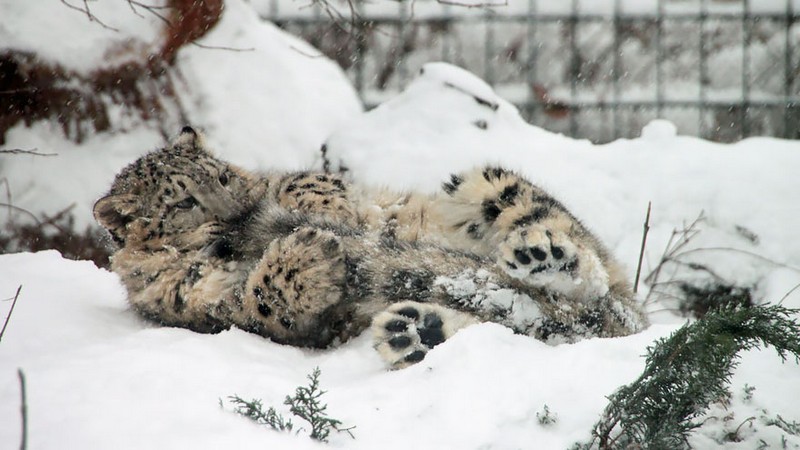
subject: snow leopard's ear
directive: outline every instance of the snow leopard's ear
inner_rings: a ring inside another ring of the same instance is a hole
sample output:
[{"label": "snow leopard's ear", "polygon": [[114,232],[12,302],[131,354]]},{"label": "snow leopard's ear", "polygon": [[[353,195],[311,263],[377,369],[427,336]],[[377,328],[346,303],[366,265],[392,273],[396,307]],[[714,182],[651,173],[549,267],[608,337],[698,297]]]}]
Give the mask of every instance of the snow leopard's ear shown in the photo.
[{"label": "snow leopard's ear", "polygon": [[202,132],[190,126],[184,126],[181,130],[180,134],[170,143],[170,147],[174,149],[185,151],[206,152],[205,138]]},{"label": "snow leopard's ear", "polygon": [[139,209],[139,201],[136,195],[132,194],[110,194],[98,200],[95,204],[93,210],[93,214],[97,222],[110,233],[116,242],[121,244],[124,243],[126,232],[126,226],[136,218],[136,214]]}]

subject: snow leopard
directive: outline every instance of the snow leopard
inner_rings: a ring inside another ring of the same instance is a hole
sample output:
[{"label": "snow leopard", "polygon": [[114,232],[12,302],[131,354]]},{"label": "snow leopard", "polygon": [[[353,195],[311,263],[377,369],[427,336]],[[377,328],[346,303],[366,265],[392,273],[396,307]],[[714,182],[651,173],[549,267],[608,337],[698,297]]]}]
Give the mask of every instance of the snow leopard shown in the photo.
[{"label": "snow leopard", "polygon": [[391,368],[402,368],[422,361],[427,353],[465,327],[479,322],[494,322],[548,343],[574,342],[583,338],[623,336],[639,331],[648,324],[618,265],[598,240],[560,202],[516,173],[497,167],[486,167],[449,177],[438,194],[396,193],[359,187],[340,174],[312,171],[254,173],[225,162],[208,150],[202,133],[188,126],[167,146],[144,155],[117,174],[109,193],[96,202],[93,215],[117,245],[110,268],[122,279],[132,308],[145,318],[166,325],[212,334],[235,326],[282,344],[315,348],[329,348],[369,329],[377,352]]}]

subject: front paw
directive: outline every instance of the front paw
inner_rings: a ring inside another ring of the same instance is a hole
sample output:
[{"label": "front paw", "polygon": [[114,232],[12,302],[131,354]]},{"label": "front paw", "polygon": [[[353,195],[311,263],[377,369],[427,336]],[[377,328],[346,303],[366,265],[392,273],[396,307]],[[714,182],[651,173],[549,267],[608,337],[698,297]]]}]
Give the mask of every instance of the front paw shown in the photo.
[{"label": "front paw", "polygon": [[176,242],[176,247],[180,249],[200,249],[209,245],[219,238],[222,233],[222,225],[217,222],[212,221],[203,224],[191,231],[184,233],[177,237]]},{"label": "front paw", "polygon": [[608,289],[608,276],[599,257],[593,252],[577,244],[564,232],[549,229],[539,224],[535,224],[512,231],[499,246],[497,262],[506,273],[532,286],[548,289],[571,296],[586,297],[585,300],[604,295]]}]

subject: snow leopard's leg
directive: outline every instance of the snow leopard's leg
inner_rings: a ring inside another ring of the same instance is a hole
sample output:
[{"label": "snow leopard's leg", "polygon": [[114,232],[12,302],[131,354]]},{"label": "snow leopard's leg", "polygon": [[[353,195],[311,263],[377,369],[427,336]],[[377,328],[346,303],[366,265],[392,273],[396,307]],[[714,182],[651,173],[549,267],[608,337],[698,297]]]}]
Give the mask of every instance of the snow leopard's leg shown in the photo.
[{"label": "snow leopard's leg", "polygon": [[406,301],[394,304],[374,317],[371,327],[374,341],[374,347],[389,366],[396,369],[405,367],[416,363],[422,360],[430,349],[450,338],[456,331],[479,321],[472,315],[436,304]]},{"label": "snow leopard's leg", "polygon": [[350,188],[341,175],[316,172],[296,172],[273,177],[267,177],[267,181],[271,179],[269,190],[276,200],[278,204],[288,210],[321,215],[340,221],[352,226],[358,225],[359,219],[356,205],[351,201]]},{"label": "snow leopard's leg", "polygon": [[452,246],[469,250],[494,259],[501,270],[529,285],[562,293],[574,299],[590,301],[608,293],[610,283],[623,280],[610,280],[610,272],[617,276],[616,266],[598,240],[557,200],[519,175],[501,168],[487,167],[451,177],[443,186],[445,194],[437,200],[437,210],[442,218],[444,236]]},{"label": "snow leopard's leg", "polygon": [[239,318],[244,328],[283,343],[302,346],[325,347],[338,337],[342,338],[348,327],[342,310],[346,279],[345,256],[340,238],[330,232],[310,227],[304,227],[289,235],[271,242],[260,260],[249,272],[244,289],[242,314]]},{"label": "snow leopard's leg", "polygon": [[238,304],[236,292],[241,283],[241,278],[234,265],[216,258],[210,258],[201,250],[179,252],[173,248],[164,248],[158,251],[146,252],[124,248],[113,255],[112,270],[119,275],[128,292],[128,300],[134,310],[147,319],[163,325],[181,327],[204,333],[215,333],[227,329],[232,325],[231,314]]}]

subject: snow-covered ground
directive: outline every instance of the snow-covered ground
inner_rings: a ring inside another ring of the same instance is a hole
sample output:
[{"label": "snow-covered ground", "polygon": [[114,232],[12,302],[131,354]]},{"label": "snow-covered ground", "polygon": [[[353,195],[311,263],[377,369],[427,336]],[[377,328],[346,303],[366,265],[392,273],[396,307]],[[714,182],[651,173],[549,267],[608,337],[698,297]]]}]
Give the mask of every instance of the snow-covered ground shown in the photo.
[{"label": "snow-covered ground", "polygon": [[[658,324],[637,335],[616,339],[594,339],[571,345],[549,346],[494,324],[470,326],[431,352],[422,364],[390,373],[370,345],[369,336],[362,336],[334,350],[312,351],[278,345],[236,329],[211,336],[145,324],[126,307],[123,290],[116,276],[87,262],[69,261],[52,252],[0,256],[0,290],[4,298],[23,286],[0,350],[0,448],[17,448],[20,437],[20,396],[16,370],[23,368],[27,383],[29,449],[114,449],[324,448],[307,437],[282,434],[258,426],[219,407],[219,399],[235,394],[248,399],[256,397],[287,415],[282,399],[299,385],[307,385],[306,375],[319,366],[329,414],[354,428],[355,440],[344,434],[333,434],[330,447],[353,449],[508,449],[521,448],[562,449],[585,439],[614,389],[635,379],[643,368],[643,351],[654,340],[671,332],[677,324]],[[734,412],[736,420],[725,424],[730,432],[751,415],[760,419],[741,430],[746,441],[728,444],[725,448],[750,449],[761,439],[778,449],[783,433],[760,422],[766,408],[770,417],[799,418],[800,368],[792,363],[782,364],[773,351],[748,352],[733,381],[734,404],[692,441],[700,448],[721,448],[712,438],[722,436],[722,417]],[[536,418],[546,405],[559,419],[554,425],[542,426]],[[745,402],[744,385],[756,386],[752,400]],[[786,436],[793,445],[800,444],[798,437]]]},{"label": "snow-covered ground", "polygon": [[[23,286],[0,346],[0,448],[18,448],[21,431],[18,367],[27,375],[28,449],[326,448],[310,439],[261,428],[231,412],[226,396],[256,397],[288,416],[283,400],[318,365],[329,414],[353,429],[354,438],[335,433],[328,447],[354,449],[563,449],[586,439],[612,391],[639,376],[647,347],[686,321],[665,310],[674,306],[650,299],[652,326],[638,335],[615,339],[593,339],[570,345],[549,346],[490,323],[467,328],[429,353],[421,364],[399,371],[386,371],[366,334],[333,350],[315,351],[282,346],[236,329],[210,336],[145,323],[126,307],[124,290],[116,276],[85,261],[68,261],[54,251],[0,256],[0,320],[6,317],[18,286]],[[799,202],[800,143],[759,137],[726,146],[676,134],[669,122],[652,122],[638,138],[598,146],[556,135],[522,122],[515,109],[476,77],[450,65],[432,64],[405,92],[369,113],[359,115],[355,95],[340,73],[325,72],[328,62],[291,49],[297,42],[258,22],[245,4],[232,0],[222,22],[207,39],[219,37],[236,46],[269,46],[270,75],[262,80],[249,52],[218,53],[192,48],[178,55],[188,80],[185,93],[199,100],[191,118],[206,127],[219,155],[252,169],[322,166],[317,149],[324,141],[332,168],[346,167],[356,182],[405,189],[433,190],[449,173],[485,163],[497,163],[521,172],[556,195],[599,236],[626,266],[633,280],[647,202],[653,205],[643,273],[647,274],[657,265],[672,230],[704,213],[700,236],[693,240],[691,261],[704,263],[726,280],[751,286],[760,299],[800,308],[800,289],[783,298],[800,281]],[[51,213],[74,200],[79,223],[89,223],[91,206],[121,166],[161,142],[149,124],[140,124],[123,134],[94,136],[79,146],[64,139],[58,128],[40,122],[29,128],[20,125],[9,133],[7,147],[60,153],[58,157],[5,156],[0,165],[18,206]],[[696,448],[753,449],[763,441],[771,448],[800,448],[800,439],[764,422],[765,418],[800,420],[800,367],[768,350],[747,352],[732,382],[733,400],[727,410],[717,410],[691,441]],[[545,406],[559,418],[555,424],[541,425],[537,418]],[[716,442],[738,427],[742,442]],[[259,122],[263,116],[280,122],[276,129]],[[330,95],[308,95],[324,83]],[[41,174],[57,170],[68,175],[48,178]],[[744,393],[745,385],[756,387],[750,400]],[[648,297],[649,286],[641,286],[640,298]],[[247,99],[247,82],[257,91]],[[284,136],[303,137],[296,144]]]}]

